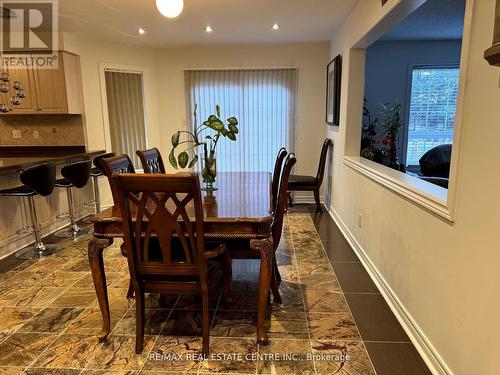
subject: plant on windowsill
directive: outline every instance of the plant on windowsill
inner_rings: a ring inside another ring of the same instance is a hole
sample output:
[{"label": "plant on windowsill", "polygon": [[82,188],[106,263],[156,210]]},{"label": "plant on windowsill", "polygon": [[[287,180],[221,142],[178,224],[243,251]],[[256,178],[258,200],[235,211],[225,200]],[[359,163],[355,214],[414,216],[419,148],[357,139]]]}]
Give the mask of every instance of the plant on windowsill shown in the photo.
[{"label": "plant on windowsill", "polygon": [[[197,106],[196,104],[193,115],[194,123],[194,131],[178,131],[173,135],[171,139],[173,147],[169,155],[169,162],[175,169],[182,168],[192,168],[199,159],[198,154],[194,151],[199,147],[203,147],[202,168],[202,175],[205,186],[202,190],[211,191],[217,190],[214,186],[217,172],[216,165],[216,148],[221,137],[226,138],[232,141],[236,141],[237,135],[239,133],[237,117],[229,117],[224,123],[220,118],[221,116],[219,104],[215,107],[216,113],[209,116],[207,120],[200,125],[197,124]],[[184,144],[188,146],[176,156],[175,152],[177,148]],[[201,140],[201,133],[206,130],[213,130]],[[182,133],[187,134],[187,139],[183,141],[179,140]],[[190,161],[190,153],[193,155]]]},{"label": "plant on windowsill", "polygon": [[401,105],[397,100],[393,103],[380,104],[382,109],[381,113],[383,117],[381,126],[384,131],[385,138],[383,142],[389,149],[389,154],[390,158],[387,166],[400,171],[401,169],[401,165],[398,159],[397,152],[397,142],[400,128],[402,127],[401,116]]}]

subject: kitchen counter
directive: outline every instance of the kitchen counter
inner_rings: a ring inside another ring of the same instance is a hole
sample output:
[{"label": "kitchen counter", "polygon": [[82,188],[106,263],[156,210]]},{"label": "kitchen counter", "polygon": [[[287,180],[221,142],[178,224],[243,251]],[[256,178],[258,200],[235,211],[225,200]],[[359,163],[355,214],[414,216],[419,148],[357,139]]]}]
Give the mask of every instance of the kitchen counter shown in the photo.
[{"label": "kitchen counter", "polygon": [[105,150],[86,150],[85,146],[0,146],[0,175],[11,174],[22,170],[34,165],[46,162],[53,162],[57,164],[64,164],[70,161],[88,160],[106,152]]}]

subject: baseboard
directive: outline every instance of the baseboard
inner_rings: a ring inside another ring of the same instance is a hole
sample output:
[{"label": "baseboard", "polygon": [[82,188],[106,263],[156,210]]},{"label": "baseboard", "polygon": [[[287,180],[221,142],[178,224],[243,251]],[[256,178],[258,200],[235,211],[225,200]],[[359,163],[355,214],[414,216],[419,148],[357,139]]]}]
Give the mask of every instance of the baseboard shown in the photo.
[{"label": "baseboard", "polygon": [[453,373],[442,358],[437,352],[430,341],[415,321],[376,267],[367,255],[362,247],[344,223],[335,210],[331,207],[327,207],[328,212],[357,255],[373,281],[380,291],[383,297],[407,334],[417,350],[433,374],[440,375],[453,375]]},{"label": "baseboard", "polygon": [[[35,240],[33,232],[21,235],[15,236],[15,240],[9,239],[7,244],[0,244],[0,260],[34,243]],[[41,229],[41,233],[42,237],[49,235],[69,225],[70,223],[68,218],[63,220],[57,221]],[[91,208],[85,207],[76,212],[77,221],[87,216],[93,212]]]}]

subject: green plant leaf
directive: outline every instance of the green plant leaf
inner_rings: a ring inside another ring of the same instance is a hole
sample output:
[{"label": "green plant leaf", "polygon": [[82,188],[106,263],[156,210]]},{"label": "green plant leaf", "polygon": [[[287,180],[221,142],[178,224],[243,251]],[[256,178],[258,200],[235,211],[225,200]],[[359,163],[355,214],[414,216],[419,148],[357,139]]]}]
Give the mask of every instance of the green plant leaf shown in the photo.
[{"label": "green plant leaf", "polygon": [[172,145],[174,148],[178,146],[181,132],[179,131],[177,132],[173,135],[171,139]]},{"label": "green plant leaf", "polygon": [[178,161],[179,165],[181,168],[185,168],[187,165],[189,160],[189,156],[188,156],[187,152],[181,152],[178,156]]},{"label": "green plant leaf", "polygon": [[213,115],[210,115],[208,119],[206,120],[210,123],[214,122],[215,121],[220,121],[220,120],[217,116]]},{"label": "green plant leaf", "polygon": [[189,164],[188,167],[191,168],[195,165],[198,160],[198,156],[196,154]]},{"label": "green plant leaf", "polygon": [[239,131],[236,125],[234,125],[230,123],[228,126],[230,131],[231,132],[235,134],[238,134],[239,132]]},{"label": "green plant leaf", "polygon": [[208,134],[205,138],[205,139],[209,139],[212,140],[212,137],[209,135]]},{"label": "green plant leaf", "polygon": [[215,120],[210,122],[211,123],[207,126],[210,128],[216,131],[222,131],[224,128],[224,124],[218,119]]},{"label": "green plant leaf", "polygon": [[173,168],[178,169],[177,161],[174,153],[174,149],[172,149],[169,155],[169,161]]},{"label": "green plant leaf", "polygon": [[228,138],[233,141],[236,141],[236,135],[234,133],[230,132],[228,132],[227,137]]},{"label": "green plant leaf", "polygon": [[231,117],[227,119],[227,122],[232,125],[238,125],[238,121],[235,117]]},{"label": "green plant leaf", "polygon": [[216,105],[216,113],[219,118],[220,116],[220,106],[218,105]]}]

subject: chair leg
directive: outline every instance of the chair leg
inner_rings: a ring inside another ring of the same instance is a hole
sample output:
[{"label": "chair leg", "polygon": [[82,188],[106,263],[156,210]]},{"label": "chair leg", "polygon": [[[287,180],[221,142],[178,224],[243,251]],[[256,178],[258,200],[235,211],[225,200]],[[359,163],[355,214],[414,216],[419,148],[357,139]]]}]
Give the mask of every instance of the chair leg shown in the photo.
[{"label": "chair leg", "polygon": [[[270,283],[271,290],[273,295],[273,299],[274,303],[278,304],[282,304],[282,300],[279,291],[276,275],[275,268],[273,267],[271,280]],[[276,264],[275,260],[273,260],[273,263]]]},{"label": "chair leg", "polygon": [[223,303],[226,303],[228,299],[230,292],[231,285],[232,279],[232,260],[229,251],[226,251],[225,256],[225,261],[224,268],[225,274],[224,278],[223,295]]},{"label": "chair leg", "polygon": [[273,262],[274,272],[278,286],[281,282],[281,276],[279,270],[279,268],[277,264],[276,258],[275,257]]},{"label": "chair leg", "polygon": [[100,201],[99,182],[99,177],[95,176],[97,177],[93,177],[94,198],[95,208],[95,212],[97,213],[101,212]]},{"label": "chair leg", "polygon": [[202,293],[202,297],[203,313],[202,311],[203,319],[203,333],[202,348],[202,352],[205,357],[208,357],[209,351],[209,332],[210,328],[209,321],[209,300],[208,291],[203,291]]},{"label": "chair leg", "polygon": [[314,191],[314,196],[317,207],[317,212],[323,213],[321,212],[323,212],[321,207],[319,191],[319,187],[317,187]]},{"label": "chair leg", "polygon": [[143,349],[144,338],[145,316],[145,296],[143,290],[137,290],[136,293],[136,353],[138,354],[142,353]]},{"label": "chair leg", "polygon": [[76,223],[76,217],[74,205],[73,191],[73,187],[69,187],[68,189],[67,187],[67,194],[69,210],[70,226],[70,230],[75,237],[80,231],[79,227]]},{"label": "chair leg", "polygon": [[293,201],[291,193],[291,191],[287,191],[288,203],[289,207],[293,207]]},{"label": "chair leg", "polygon": [[134,296],[134,289],[133,284],[131,279],[130,281],[127,293],[127,298],[133,298]]}]

